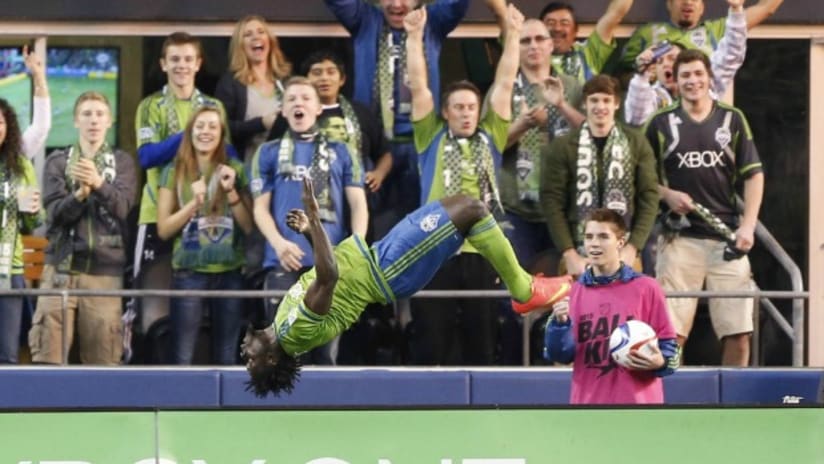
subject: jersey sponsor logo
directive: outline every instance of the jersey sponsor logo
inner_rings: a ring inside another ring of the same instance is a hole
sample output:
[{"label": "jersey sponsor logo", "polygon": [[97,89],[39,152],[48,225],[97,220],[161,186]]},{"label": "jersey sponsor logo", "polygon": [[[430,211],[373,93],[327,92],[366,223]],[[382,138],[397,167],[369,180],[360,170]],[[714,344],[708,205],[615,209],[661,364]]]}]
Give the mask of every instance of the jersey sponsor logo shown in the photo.
[{"label": "jersey sponsor logo", "polygon": [[703,151],[689,151],[685,153],[676,153],[679,161],[678,164],[678,168],[684,168],[691,169],[704,168],[727,167],[723,152],[711,150],[705,150]]},{"label": "jersey sponsor logo", "polygon": [[427,233],[431,232],[437,228],[439,220],[441,215],[439,214],[429,214],[422,219],[419,224],[420,228],[423,232]]},{"label": "jersey sponsor logo", "polygon": [[592,313],[582,315],[578,324],[577,343],[583,347],[584,359],[584,367],[600,369],[599,378],[617,367],[609,355],[609,340],[611,332],[622,323],[620,314],[608,314],[612,311],[610,303],[602,303],[598,309],[599,315]]},{"label": "jersey sponsor logo", "polygon": [[731,140],[731,133],[728,127],[721,127],[716,130],[715,134],[715,138],[716,142],[720,145],[722,149],[727,147]]}]

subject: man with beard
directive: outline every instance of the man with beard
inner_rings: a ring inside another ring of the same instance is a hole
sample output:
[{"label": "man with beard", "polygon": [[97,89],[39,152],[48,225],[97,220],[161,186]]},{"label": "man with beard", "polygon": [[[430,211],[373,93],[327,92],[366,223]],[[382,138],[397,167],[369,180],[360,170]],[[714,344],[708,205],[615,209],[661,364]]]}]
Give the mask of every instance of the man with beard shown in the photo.
[{"label": "man with beard", "polygon": [[[679,43],[690,49],[698,49],[708,55],[717,48],[725,30],[725,18],[720,18],[709,20],[703,20],[704,6],[704,0],[667,0],[667,7],[670,17],[668,22],[649,23],[638,27],[625,45],[621,59],[621,64],[624,69],[630,69],[635,63],[636,57],[644,50],[665,40],[671,43]],[[784,0],[760,0],[755,4],[745,9],[746,24],[748,29],[755,27],[774,13]]]},{"label": "man with beard", "polygon": [[[698,50],[686,50],[679,55],[673,68],[680,95],[680,102],[654,115],[646,127],[646,135],[657,156],[660,176],[659,192],[669,211],[664,214],[664,234],[658,239],[657,278],[666,291],[726,290],[747,290],[751,288],[751,269],[746,253],[753,247],[755,227],[763,195],[764,177],[762,168],[749,126],[740,110],[712,99],[709,90],[712,73],[708,57]],[[722,344],[722,363],[729,366],[747,366],[750,352],[749,338],[753,328],[753,299],[709,299],[709,308],[713,327]],[[696,298],[670,298],[668,302],[671,317],[677,331],[679,345],[683,346],[690,332],[697,305]],[[736,196],[739,180],[743,180],[743,214],[739,215]]]},{"label": "man with beard", "polygon": [[[670,105],[679,94],[672,71],[672,66],[678,55],[686,47],[676,42],[663,56],[653,63],[653,50],[655,46],[648,48],[636,58],[636,73],[630,82],[625,104],[627,109],[624,114],[627,123],[636,126],[642,126],[654,112]],[[743,8],[744,0],[727,0],[729,8],[724,35],[717,49],[712,52],[711,61],[713,74],[712,91],[713,98],[721,98],[745,59],[747,36],[746,19]]]},{"label": "man with beard", "polygon": [[582,85],[593,76],[601,73],[610,56],[617,46],[614,37],[614,32],[633,4],[633,0],[611,0],[604,15],[598,20],[593,31],[584,42],[577,42],[578,23],[574,15],[574,9],[572,5],[564,2],[552,2],[545,6],[539,16],[547,28],[553,41],[552,62],[553,67],[556,71],[573,77]]}]

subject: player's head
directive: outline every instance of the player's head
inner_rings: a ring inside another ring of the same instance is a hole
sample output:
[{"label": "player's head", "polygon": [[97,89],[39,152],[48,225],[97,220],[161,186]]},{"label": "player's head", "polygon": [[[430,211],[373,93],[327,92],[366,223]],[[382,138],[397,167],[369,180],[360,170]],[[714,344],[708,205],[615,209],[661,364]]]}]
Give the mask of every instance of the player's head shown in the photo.
[{"label": "player's head", "polygon": [[246,382],[246,390],[251,391],[257,396],[263,398],[270,393],[277,397],[281,392],[291,393],[300,374],[301,365],[298,359],[286,353],[277,341],[276,336],[272,327],[262,330],[254,330],[251,325],[247,329],[241,348],[241,352],[251,379]]},{"label": "player's head", "polygon": [[546,69],[549,64],[550,56],[553,50],[553,43],[546,28],[542,22],[534,18],[525,20],[522,28],[520,38],[520,66],[524,68],[537,70],[542,68]]},{"label": "player's head", "polygon": [[419,0],[380,0],[380,6],[384,14],[385,19],[391,28],[398,29],[403,29],[403,20],[405,16],[419,5]]},{"label": "player's head", "polygon": [[681,52],[676,59],[673,65],[673,71],[675,78],[679,95],[684,100],[690,102],[696,102],[711,99],[709,92],[713,75],[709,58],[702,52],[698,50],[692,49]]},{"label": "player's head", "polygon": [[301,71],[312,83],[316,87],[321,101],[325,104],[334,104],[337,100],[342,88],[346,81],[345,67],[341,58],[336,54],[329,50],[320,50],[313,53],[303,62]]},{"label": "player's head", "polygon": [[667,0],[667,8],[669,12],[671,22],[681,28],[688,29],[692,28],[698,25],[704,13],[704,0]]},{"label": "player's head", "polygon": [[163,42],[160,62],[162,70],[166,73],[168,83],[180,88],[194,87],[195,77],[202,63],[202,46],[200,40],[185,32],[173,32]]},{"label": "player's head", "polygon": [[615,78],[605,74],[601,74],[593,77],[586,82],[583,88],[583,95],[587,121],[590,126],[609,129],[615,124],[615,115],[620,103],[620,82]]},{"label": "player's head", "polygon": [[322,108],[317,90],[308,78],[301,76],[294,76],[288,79],[284,87],[284,93],[281,113],[283,114],[292,130],[299,133],[312,129],[314,127],[318,117],[322,112]]},{"label": "player's head", "polygon": [[450,84],[444,89],[441,102],[441,110],[442,116],[446,121],[449,129],[455,136],[462,137],[468,137],[474,134],[477,128],[479,119],[481,102],[481,94],[479,89],[472,83],[465,80],[461,80]]},{"label": "player's head", "polygon": [[577,35],[578,27],[574,14],[574,7],[570,4],[563,2],[551,2],[544,7],[541,12],[539,17],[546,27],[554,43],[554,52],[561,54],[571,51]]},{"label": "player's head", "polygon": [[251,70],[252,66],[265,61],[269,69],[276,78],[281,79],[291,74],[291,64],[286,59],[279,45],[277,37],[271,33],[269,27],[264,18],[258,15],[248,15],[239,20],[234,28],[229,47],[230,63],[229,67],[239,81],[248,84],[253,82],[254,76]]},{"label": "player's head", "polygon": [[584,234],[584,247],[588,257],[594,268],[608,268],[620,262],[620,252],[626,243],[627,233],[625,222],[621,215],[613,210],[605,208],[598,208],[589,213],[586,219]]},{"label": "player's head", "polygon": [[99,92],[95,91],[87,91],[82,94],[76,99],[74,107],[74,125],[78,130],[79,137],[84,140],[93,145],[100,143],[105,139],[108,130],[112,124],[110,104],[106,96]]}]

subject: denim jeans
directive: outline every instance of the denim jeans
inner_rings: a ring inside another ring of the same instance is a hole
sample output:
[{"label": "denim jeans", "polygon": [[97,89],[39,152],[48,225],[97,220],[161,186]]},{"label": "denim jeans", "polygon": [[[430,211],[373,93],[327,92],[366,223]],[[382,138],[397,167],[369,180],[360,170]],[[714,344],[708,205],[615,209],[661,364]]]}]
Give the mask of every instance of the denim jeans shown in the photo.
[{"label": "denim jeans", "polygon": [[[170,329],[169,364],[191,364],[204,311],[208,310],[211,322],[210,326],[211,352],[210,360],[212,364],[227,365],[236,364],[239,353],[239,339],[243,323],[243,303],[241,298],[219,298],[177,297],[172,299],[170,310]],[[191,290],[243,290],[242,276],[239,269],[222,273],[202,273],[186,270],[174,271],[172,289]]]},{"label": "denim jeans", "polygon": [[[20,337],[21,323],[23,311],[23,297],[15,296],[4,296],[0,298],[0,363],[18,363],[18,352],[20,344]],[[11,276],[11,288],[25,288],[25,282],[22,274]]]}]

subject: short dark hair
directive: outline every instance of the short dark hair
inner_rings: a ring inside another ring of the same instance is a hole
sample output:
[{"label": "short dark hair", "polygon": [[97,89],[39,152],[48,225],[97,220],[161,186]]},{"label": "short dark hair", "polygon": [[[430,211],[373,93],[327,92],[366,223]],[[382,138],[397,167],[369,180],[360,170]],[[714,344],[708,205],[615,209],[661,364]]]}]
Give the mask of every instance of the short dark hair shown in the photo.
[{"label": "short dark hair", "polygon": [[165,58],[167,50],[170,46],[176,46],[190,44],[196,49],[198,58],[203,58],[203,50],[201,40],[193,36],[186,32],[180,31],[171,33],[169,36],[167,36],[162,45],[161,57]]},{"label": "short dark hair", "polygon": [[599,208],[591,211],[586,217],[586,222],[594,221],[592,222],[608,223],[613,225],[617,237],[620,238],[625,237],[627,232],[627,227],[623,217],[619,213],[614,210],[606,208]]},{"label": "short dark hair", "polygon": [[616,78],[606,74],[599,74],[591,78],[584,84],[582,92],[584,98],[596,93],[606,93],[620,99],[620,83]]},{"label": "short dark hair", "polygon": [[[250,379],[245,384],[246,391],[250,391],[260,398],[264,398],[270,393],[274,396],[279,396],[281,392],[291,393],[294,388],[296,381],[300,378],[301,364],[299,359],[286,353],[282,348],[279,343],[275,343],[268,349],[275,350],[278,361],[274,363],[269,363],[250,371]],[[257,357],[257,362],[262,362],[261,360],[269,357],[266,353],[260,353]]]},{"label": "short dark hair", "polygon": [[307,76],[312,66],[327,60],[333,63],[337,68],[342,77],[346,77],[345,66],[343,61],[339,55],[333,51],[328,49],[324,49],[313,52],[301,63],[301,74]]},{"label": "short dark hair", "polygon": [[701,51],[696,49],[687,49],[680,52],[673,65],[673,75],[677,82],[678,71],[681,65],[698,61],[703,63],[708,74],[711,80],[713,77],[713,73],[711,63],[709,57]]},{"label": "short dark hair", "polygon": [[448,100],[451,95],[457,91],[466,90],[473,92],[477,96],[479,104],[484,100],[478,87],[473,83],[467,80],[461,80],[450,83],[446,86],[442,92],[441,103],[441,108],[446,108],[448,104]]},{"label": "short dark hair", "polygon": [[570,4],[565,2],[559,2],[551,2],[544,7],[541,11],[539,15],[540,20],[543,21],[546,15],[555,11],[562,10],[568,10],[572,16],[574,21],[577,27],[577,20],[575,17],[575,11],[574,7]]}]

